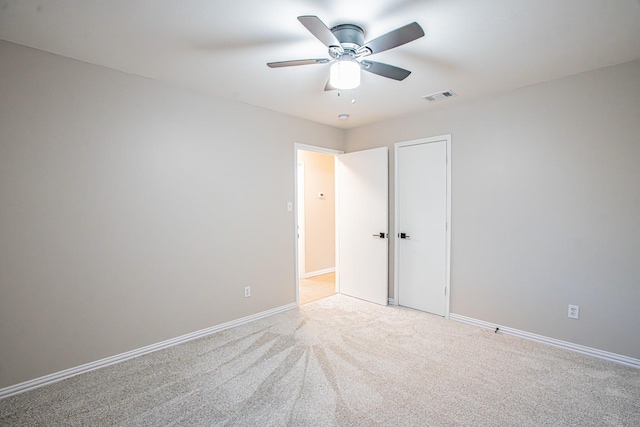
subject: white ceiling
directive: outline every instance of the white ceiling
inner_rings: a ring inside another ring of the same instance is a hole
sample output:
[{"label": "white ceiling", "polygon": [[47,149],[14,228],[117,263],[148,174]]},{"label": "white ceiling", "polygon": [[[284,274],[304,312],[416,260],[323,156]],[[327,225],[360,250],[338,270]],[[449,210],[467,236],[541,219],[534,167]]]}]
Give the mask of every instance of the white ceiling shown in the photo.
[{"label": "white ceiling", "polygon": [[[640,0],[370,0],[366,2],[344,0],[0,0],[0,39],[192,89],[338,127],[349,128],[412,112],[425,111],[447,103],[462,102],[601,67],[640,59]],[[327,49],[299,23],[296,16],[316,15],[330,27],[342,23],[355,23],[365,28],[365,41],[416,20],[424,29],[426,36],[413,42],[370,58],[411,70],[412,74],[402,83],[364,72],[360,88],[339,94],[323,91],[329,72],[328,64],[272,69],[265,64],[272,61],[327,57]],[[452,89],[459,97],[435,103],[427,103],[420,97],[446,89]],[[342,123],[337,117],[342,113],[350,114],[350,120]]]}]

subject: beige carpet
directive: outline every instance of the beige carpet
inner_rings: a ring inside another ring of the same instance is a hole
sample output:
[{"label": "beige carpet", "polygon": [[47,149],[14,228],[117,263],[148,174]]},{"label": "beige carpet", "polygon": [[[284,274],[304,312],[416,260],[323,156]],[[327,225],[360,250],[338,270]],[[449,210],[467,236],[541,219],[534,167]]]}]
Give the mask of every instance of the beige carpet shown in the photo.
[{"label": "beige carpet", "polygon": [[403,308],[377,306],[337,294],[296,309],[162,351],[157,352],[0,401],[0,425],[86,425],[167,426],[176,425],[285,426],[390,426],[531,426],[554,425],[589,426],[640,426],[640,370]]}]

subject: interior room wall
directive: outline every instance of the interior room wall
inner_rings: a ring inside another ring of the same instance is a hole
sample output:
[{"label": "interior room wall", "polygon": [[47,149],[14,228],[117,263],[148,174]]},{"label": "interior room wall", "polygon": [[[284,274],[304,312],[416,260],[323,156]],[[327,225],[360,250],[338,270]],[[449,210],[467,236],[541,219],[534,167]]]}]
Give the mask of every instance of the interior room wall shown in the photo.
[{"label": "interior room wall", "polygon": [[[349,130],[347,136],[347,151],[354,151],[387,145],[393,157],[393,143],[446,134],[452,134],[452,225],[451,312],[461,315],[635,358],[640,358],[640,265],[640,84],[640,60],[524,88],[488,99],[464,103],[425,105],[425,112]],[[580,320],[568,319],[568,304],[580,305]],[[391,238],[390,292],[393,296],[393,242]],[[393,162],[391,158],[390,205],[393,208]],[[390,224],[393,236],[393,211],[391,207]]]},{"label": "interior room wall", "polygon": [[[300,150],[298,154],[298,161],[304,162],[305,168],[305,247],[305,273],[312,273],[335,268],[335,173],[334,166],[336,158],[332,155],[315,152]],[[324,198],[319,197],[320,192],[324,193]]]},{"label": "interior room wall", "polygon": [[[294,200],[294,142],[343,150],[345,132],[240,103],[197,94],[154,81],[0,41],[0,297],[0,384],[1,388],[295,302],[294,212],[287,212],[287,203]],[[251,285],[252,297],[244,298],[243,287]]]}]

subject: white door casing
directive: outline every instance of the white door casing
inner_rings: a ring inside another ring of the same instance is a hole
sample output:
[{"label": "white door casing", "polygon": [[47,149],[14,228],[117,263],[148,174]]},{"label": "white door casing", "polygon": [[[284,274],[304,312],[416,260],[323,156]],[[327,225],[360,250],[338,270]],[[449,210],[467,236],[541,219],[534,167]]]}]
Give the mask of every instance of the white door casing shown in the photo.
[{"label": "white door casing", "polygon": [[[337,224],[338,232],[337,261],[340,293],[386,306],[388,301],[388,147],[374,149],[344,154],[337,156],[338,207]],[[380,233],[386,237],[380,238]]]},{"label": "white door casing", "polygon": [[[395,284],[397,304],[448,317],[449,305],[450,214],[450,135],[396,144],[396,187]],[[407,236],[403,239],[401,233]]]},{"label": "white door casing", "polygon": [[298,273],[300,279],[304,278],[306,273],[305,258],[306,254],[305,247],[306,242],[305,215],[305,206],[304,201],[305,193],[304,189],[305,181],[305,166],[304,162],[297,162],[297,193],[296,198],[297,220],[298,264]]}]

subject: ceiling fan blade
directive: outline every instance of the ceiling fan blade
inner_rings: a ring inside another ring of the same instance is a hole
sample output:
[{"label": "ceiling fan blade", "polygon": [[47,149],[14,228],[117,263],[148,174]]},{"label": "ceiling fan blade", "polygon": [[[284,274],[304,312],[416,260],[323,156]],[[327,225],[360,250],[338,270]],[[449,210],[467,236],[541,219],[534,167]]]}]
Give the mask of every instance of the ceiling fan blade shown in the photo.
[{"label": "ceiling fan blade", "polygon": [[310,59],[294,60],[274,62],[266,63],[270,68],[274,68],[305,65],[318,64],[322,64],[330,62],[330,59],[326,58],[321,58],[319,59]]},{"label": "ceiling fan blade", "polygon": [[336,37],[326,25],[316,16],[300,16],[297,18],[307,29],[311,33],[327,47],[341,47],[340,43]]},{"label": "ceiling fan blade", "polygon": [[360,64],[362,69],[365,71],[395,80],[402,81],[411,74],[411,71],[387,64],[378,62],[370,61],[362,61]]},{"label": "ceiling fan blade", "polygon": [[368,42],[361,48],[358,50],[367,49],[372,53],[369,54],[375,54],[397,47],[415,40],[426,35],[420,25],[414,22],[387,33]]}]

